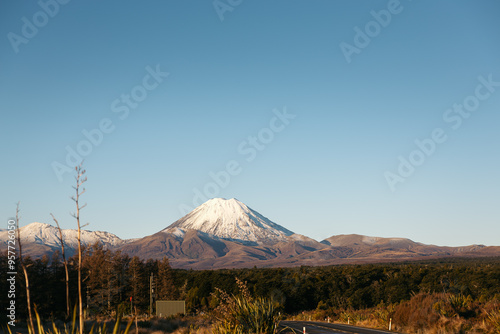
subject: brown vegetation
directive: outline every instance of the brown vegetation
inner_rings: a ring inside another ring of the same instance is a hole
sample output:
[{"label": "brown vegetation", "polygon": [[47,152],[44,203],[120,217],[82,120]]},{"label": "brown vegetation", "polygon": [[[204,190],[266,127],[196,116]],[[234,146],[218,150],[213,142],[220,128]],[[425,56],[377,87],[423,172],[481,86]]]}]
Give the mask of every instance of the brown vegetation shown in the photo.
[{"label": "brown vegetation", "polygon": [[500,300],[496,297],[486,300],[474,300],[469,296],[465,296],[461,294],[441,293],[428,293],[422,292],[413,295],[410,300],[388,305],[382,304],[375,307],[360,310],[346,309],[318,309],[314,311],[302,313],[294,316],[290,316],[288,320],[304,320],[327,321],[328,317],[332,322],[336,322],[366,327],[388,330],[390,323],[393,331],[411,334],[472,333],[487,333],[496,334],[500,333]]}]

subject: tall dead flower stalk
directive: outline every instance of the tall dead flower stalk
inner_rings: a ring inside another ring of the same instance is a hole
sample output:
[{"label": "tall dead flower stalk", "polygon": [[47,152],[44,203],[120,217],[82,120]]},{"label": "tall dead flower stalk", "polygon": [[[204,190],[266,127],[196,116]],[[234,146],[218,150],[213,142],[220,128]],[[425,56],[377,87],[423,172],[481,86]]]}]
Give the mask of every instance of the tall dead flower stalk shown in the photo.
[{"label": "tall dead flower stalk", "polygon": [[76,185],[72,187],[75,191],[75,195],[70,198],[75,202],[76,206],[76,212],[71,215],[76,219],[78,227],[78,279],[79,311],[79,330],[80,334],[83,334],[84,318],[83,310],[82,291],[81,268],[82,270],[82,258],[81,235],[81,229],[82,227],[80,223],[80,210],[84,208],[86,204],[80,206],[80,196],[84,194],[86,189],[81,186],[87,181],[87,177],[85,175],[86,171],[82,167],[83,161],[80,165],[75,167],[76,177],[75,175]]}]

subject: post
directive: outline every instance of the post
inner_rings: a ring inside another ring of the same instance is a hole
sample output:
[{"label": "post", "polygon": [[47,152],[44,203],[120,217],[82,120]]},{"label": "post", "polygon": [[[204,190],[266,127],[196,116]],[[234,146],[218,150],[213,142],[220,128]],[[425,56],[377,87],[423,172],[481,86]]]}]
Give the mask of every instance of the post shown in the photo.
[{"label": "post", "polygon": [[303,334],[306,334],[306,327],[303,327]]},{"label": "post", "polygon": [[152,315],[153,301],[153,273],[151,273],[150,280],[150,319]]},{"label": "post", "polygon": [[391,331],[392,327],[392,318],[390,318],[389,325],[389,331]]},{"label": "post", "polygon": [[[108,296],[108,301],[107,299],[108,305],[108,312],[111,313],[110,298],[111,300],[110,293],[111,288],[110,273],[110,265],[108,265]],[[108,261],[107,259],[106,261]]]},{"label": "post", "polygon": [[133,298],[131,295],[130,299],[131,307],[131,314],[130,312],[131,316],[132,318],[133,316],[133,310],[132,312],[133,300],[132,302]]},{"label": "post", "polygon": [[90,287],[88,285],[86,291],[87,291],[86,296],[87,304],[86,302],[87,306],[86,304],[87,311],[87,314],[89,314],[89,311],[90,297],[89,291]]},{"label": "post", "polygon": [[348,317],[348,326],[350,323],[350,317]]},{"label": "post", "polygon": [[138,334],[139,331],[138,322],[137,310],[135,307],[135,320],[136,334]]}]

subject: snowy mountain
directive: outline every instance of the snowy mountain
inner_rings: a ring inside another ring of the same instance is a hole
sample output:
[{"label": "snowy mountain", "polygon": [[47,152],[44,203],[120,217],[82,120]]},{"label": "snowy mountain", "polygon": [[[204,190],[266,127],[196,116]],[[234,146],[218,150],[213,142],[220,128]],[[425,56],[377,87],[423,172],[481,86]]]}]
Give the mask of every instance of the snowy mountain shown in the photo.
[{"label": "snowy mountain", "polygon": [[[119,250],[130,256],[137,256],[143,259],[161,259],[166,256],[174,268],[200,269],[264,267],[317,266],[351,263],[366,263],[452,257],[463,257],[500,256],[500,247],[487,247],[479,245],[460,247],[447,247],[427,245],[402,238],[381,238],[354,234],[333,236],[319,242],[306,236],[295,234],[289,230],[273,222],[238,200],[217,198],[209,200],[163,230],[152,235],[137,239],[123,240],[108,232],[100,232],[82,231],[82,244],[88,247],[98,242],[108,249]],[[46,255],[50,255],[60,248],[57,228],[48,224],[32,223],[20,229],[23,246],[23,254],[36,258]],[[67,255],[72,257],[77,247],[77,230],[63,230]],[[0,230],[0,245],[7,244],[8,230]]]},{"label": "snowy mountain", "polygon": [[[60,235],[57,227],[43,223],[35,222],[20,228],[21,241],[23,245],[23,253],[27,254],[45,252],[50,253],[61,248],[58,236]],[[94,231],[81,230],[81,241],[83,246],[91,246],[97,242],[108,248],[114,248],[122,245],[127,242],[123,240],[111,233],[100,231]],[[77,240],[78,231],[73,229],[62,229],[63,238],[65,245],[65,250],[70,257],[78,247]],[[8,237],[8,231],[4,230],[0,232],[0,242],[6,244]]]},{"label": "snowy mountain", "polygon": [[182,237],[188,230],[197,230],[222,239],[243,242],[247,242],[260,244],[275,243],[281,241],[285,241],[294,233],[268,219],[238,200],[233,198],[228,200],[221,198],[215,198],[206,202],[195,209],[163,230],[162,232],[169,233]]}]

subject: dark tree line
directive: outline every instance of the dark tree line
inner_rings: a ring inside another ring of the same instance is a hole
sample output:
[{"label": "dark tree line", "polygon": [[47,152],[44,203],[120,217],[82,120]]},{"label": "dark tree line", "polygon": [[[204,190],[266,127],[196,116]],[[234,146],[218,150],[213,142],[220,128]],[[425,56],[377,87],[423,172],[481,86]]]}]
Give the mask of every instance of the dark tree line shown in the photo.
[{"label": "dark tree line", "polygon": [[[238,292],[235,277],[247,282],[252,293],[257,296],[270,297],[281,304],[283,312],[294,313],[306,310],[333,308],[338,309],[364,309],[384,303],[389,304],[405,301],[420,292],[442,292],[465,295],[477,300],[483,299],[500,299],[500,258],[435,261],[392,264],[376,264],[264,269],[210,270],[201,271],[172,269],[167,259],[145,261],[125,254],[104,249],[98,244],[84,251],[82,274],[83,297],[85,310],[90,315],[112,315],[119,308],[126,313],[130,312],[130,296],[133,304],[141,313],[149,312],[150,296],[149,292],[150,276],[154,276],[155,299],[185,299],[189,312],[210,310],[217,305],[212,295],[216,288],[232,293]],[[34,260],[28,257],[24,259],[30,278],[32,300],[43,317],[63,318],[65,314],[65,273],[58,251],[53,257]],[[76,258],[70,258],[69,264],[71,304],[73,308],[77,300],[76,279],[77,275]],[[18,271],[17,308],[21,316],[25,318],[26,308],[22,272]],[[3,272],[0,282],[1,291],[7,291],[7,282]],[[6,268],[7,257],[3,254],[0,258],[0,267]],[[0,297],[0,308],[5,309],[7,300]]]},{"label": "dark tree line", "polygon": [[[82,268],[82,296],[84,307],[84,311],[88,316],[99,315],[114,315],[120,307],[120,312],[130,313],[130,307],[137,308],[138,312],[148,312],[150,303],[150,274],[154,276],[152,293],[155,299],[177,299],[183,296],[182,284],[179,288],[174,285],[173,273],[169,263],[168,259],[143,261],[136,257],[131,257],[118,251],[105,250],[101,245],[97,244],[83,251]],[[60,252],[56,251],[51,258],[45,256],[39,259],[33,259],[26,255],[23,259],[30,281],[31,303],[36,306],[37,311],[43,318],[64,319],[67,313],[66,304],[65,270]],[[16,310],[18,319],[26,319],[27,314],[26,291],[24,281],[24,273],[18,269],[16,280]],[[72,310],[78,303],[78,255],[68,259],[70,301]],[[6,273],[2,271],[0,275],[0,288],[6,296],[8,290]],[[0,256],[0,268],[7,268],[7,257],[5,253]],[[0,298],[0,308],[6,309],[9,301],[5,298]]]},{"label": "dark tree line", "polygon": [[180,270],[176,271],[176,282],[187,281],[187,303],[193,309],[202,309],[213,306],[210,293],[217,287],[229,292],[236,292],[237,288],[234,281],[235,276],[248,282],[250,288],[255,295],[270,297],[281,303],[285,312],[292,313],[319,308],[350,309],[361,309],[373,307],[382,303],[390,304],[408,300],[415,294],[421,292],[442,292],[469,295],[474,299],[500,299],[500,258],[487,259],[436,261],[415,263],[347,265],[322,267],[313,267],[203,271],[190,271]]}]

